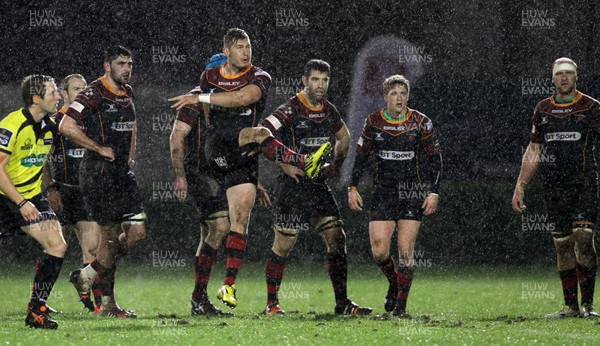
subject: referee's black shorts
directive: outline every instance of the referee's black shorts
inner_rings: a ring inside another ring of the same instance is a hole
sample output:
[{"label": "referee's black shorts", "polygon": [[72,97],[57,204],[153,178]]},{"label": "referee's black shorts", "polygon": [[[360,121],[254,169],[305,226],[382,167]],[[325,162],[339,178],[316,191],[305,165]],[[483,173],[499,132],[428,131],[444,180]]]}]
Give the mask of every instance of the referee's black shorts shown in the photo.
[{"label": "referee's black shorts", "polygon": [[58,220],[57,216],[50,207],[47,199],[42,194],[39,194],[28,200],[35,205],[37,209],[41,214],[39,218],[32,221],[26,221],[21,214],[19,206],[12,202],[9,198],[4,195],[0,195],[0,237],[9,236],[13,235],[23,227],[44,221],[51,220]]}]

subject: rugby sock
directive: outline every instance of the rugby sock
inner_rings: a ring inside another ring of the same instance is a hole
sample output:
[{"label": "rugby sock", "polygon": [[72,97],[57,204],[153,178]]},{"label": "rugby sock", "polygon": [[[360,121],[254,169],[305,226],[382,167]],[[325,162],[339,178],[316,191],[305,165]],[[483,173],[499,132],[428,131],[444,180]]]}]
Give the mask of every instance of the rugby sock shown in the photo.
[{"label": "rugby sock", "polygon": [[102,295],[100,296],[110,296],[113,294],[114,280],[114,272],[116,269],[116,265],[111,268],[107,268],[100,265],[96,258],[94,259],[87,268],[93,268],[97,273],[92,284],[97,283],[96,291]]},{"label": "rugby sock", "polygon": [[38,259],[36,262],[36,272],[32,289],[30,304],[30,306],[35,306],[40,304],[38,302],[47,300],[60,273],[60,271],[64,259],[50,255],[48,255],[42,260]]},{"label": "rugby sock", "polygon": [[[102,291],[99,286],[100,279],[98,275],[96,275],[92,284],[92,293],[94,297],[94,301],[95,305],[97,305],[101,303],[101,299]],[[82,269],[89,265],[91,263],[83,263],[81,267],[81,269]]]},{"label": "rugby sock", "polygon": [[278,293],[282,280],[285,268],[285,258],[277,255],[271,250],[267,259],[266,264],[266,272],[267,294],[267,305],[274,304],[278,303]]},{"label": "rugby sock", "polygon": [[401,265],[400,264],[397,274],[398,292],[396,308],[402,311],[406,311],[407,300],[414,276],[414,269]]},{"label": "rugby sock", "polygon": [[192,295],[192,299],[197,302],[206,297],[206,291],[213,265],[216,259],[218,251],[210,246],[205,241],[201,247],[199,255],[196,257],[196,261],[194,266],[195,278],[195,286]]},{"label": "rugby sock", "polygon": [[393,256],[389,256],[386,260],[378,264],[388,281],[390,286],[397,286],[397,275],[395,262]]},{"label": "rugby sock", "polygon": [[228,236],[226,242],[225,252],[227,257],[226,266],[226,276],[224,282],[225,285],[231,285],[235,284],[237,275],[242,262],[242,260],[246,250],[247,240],[247,236],[236,232],[230,231]]},{"label": "rugby sock", "polygon": [[577,275],[582,298],[581,299],[581,304],[592,304],[593,302],[595,286],[597,267],[589,268],[582,266],[584,265],[577,264],[576,271],[577,269]]},{"label": "rugby sock", "polygon": [[341,307],[346,305],[348,300],[347,295],[347,257],[345,253],[341,253],[335,254],[328,253],[326,257],[327,265],[327,269],[333,286],[334,294],[336,302],[336,307]]},{"label": "rugby sock", "polygon": [[577,270],[574,268],[567,270],[559,271],[563,293],[565,305],[566,305],[574,309],[578,309],[578,293]]},{"label": "rugby sock", "polygon": [[[80,268],[81,269],[82,269],[89,265],[91,263],[83,263]],[[81,299],[82,298],[86,297],[84,295],[80,295]],[[93,287],[94,287],[92,283],[92,293],[93,291]],[[95,277],[94,282],[96,281],[97,275],[96,278]]]},{"label": "rugby sock", "polygon": [[115,279],[116,267],[115,265],[108,273],[106,279],[108,288],[108,292],[104,291],[103,294],[109,296],[114,296]]},{"label": "rugby sock", "polygon": [[275,137],[270,136],[264,140],[261,144],[261,149],[263,154],[265,158],[271,161],[294,165],[302,169],[304,168],[304,155],[299,154],[291,149],[285,146],[282,142],[278,141]]},{"label": "rugby sock", "polygon": [[98,307],[101,303],[101,296],[103,295],[103,291],[100,284],[101,279],[100,275],[97,275],[94,280],[92,286],[92,293],[94,297],[94,302]]},{"label": "rugby sock", "polygon": [[98,273],[100,268],[103,268],[99,263],[97,259],[95,259],[90,262],[90,264],[82,269],[81,270],[81,275],[85,278],[89,278],[91,279],[96,277]]}]

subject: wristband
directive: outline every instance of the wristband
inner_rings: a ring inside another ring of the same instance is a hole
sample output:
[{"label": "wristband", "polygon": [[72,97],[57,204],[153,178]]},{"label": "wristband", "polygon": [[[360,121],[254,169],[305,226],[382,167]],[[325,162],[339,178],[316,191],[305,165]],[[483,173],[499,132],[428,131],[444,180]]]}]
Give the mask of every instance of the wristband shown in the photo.
[{"label": "wristband", "polygon": [[19,209],[21,208],[29,202],[29,200],[27,199],[23,199],[18,205]]},{"label": "wristband", "polygon": [[198,97],[199,102],[203,103],[210,104],[210,95],[212,94],[206,93],[201,93],[203,94],[199,94]]},{"label": "wristband", "polygon": [[517,184],[517,189],[522,192],[523,192],[527,184],[528,183],[522,180],[519,180]]}]

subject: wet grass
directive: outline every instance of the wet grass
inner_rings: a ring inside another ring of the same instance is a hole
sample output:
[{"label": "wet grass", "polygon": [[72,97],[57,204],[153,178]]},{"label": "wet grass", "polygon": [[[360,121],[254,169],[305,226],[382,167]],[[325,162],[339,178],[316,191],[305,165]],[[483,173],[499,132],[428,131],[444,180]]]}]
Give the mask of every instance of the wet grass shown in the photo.
[{"label": "wet grass", "polygon": [[[244,265],[238,281],[238,305],[233,318],[218,318],[190,317],[189,312],[189,298],[193,285],[190,263],[182,267],[164,268],[126,264],[117,275],[117,297],[122,307],[136,310],[139,318],[128,320],[99,318],[84,311],[67,279],[70,266],[66,265],[48,304],[64,312],[55,316],[61,325],[57,331],[32,330],[23,326],[24,314],[33,275],[32,266],[12,266],[0,264],[0,342],[4,345],[74,344],[103,345],[232,344],[375,344],[379,345],[420,344],[595,344],[600,337],[600,323],[595,320],[577,318],[558,321],[545,321],[545,314],[558,309],[561,304],[560,283],[553,268],[471,267],[422,268],[418,270],[410,295],[409,310],[413,319],[386,318],[383,314],[383,301],[387,283],[374,265],[350,266],[349,297],[360,304],[371,306],[375,311],[371,317],[339,317],[333,315],[333,293],[324,265],[306,266],[295,264],[288,266],[280,297],[282,308],[289,312],[286,316],[267,317],[261,314],[266,300],[263,264]],[[209,288],[214,302],[226,309],[214,296],[224,274],[222,266],[217,266]]]}]

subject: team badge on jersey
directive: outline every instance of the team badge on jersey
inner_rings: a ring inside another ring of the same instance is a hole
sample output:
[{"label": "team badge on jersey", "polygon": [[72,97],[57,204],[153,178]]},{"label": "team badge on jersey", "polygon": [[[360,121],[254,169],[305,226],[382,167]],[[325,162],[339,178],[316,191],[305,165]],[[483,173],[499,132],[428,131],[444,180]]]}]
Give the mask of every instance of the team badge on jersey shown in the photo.
[{"label": "team badge on jersey", "polygon": [[107,103],[108,109],[106,109],[106,112],[118,112],[118,110],[116,108],[116,104],[111,103]]},{"label": "team badge on jersey", "polygon": [[308,120],[299,120],[297,125],[296,128],[309,128],[308,123],[307,125]]},{"label": "team badge on jersey", "polygon": [[20,149],[26,151],[28,151],[32,149],[33,147],[33,145],[30,138],[27,138],[25,141],[25,142],[21,147]]},{"label": "team badge on jersey", "polygon": [[225,157],[222,156],[214,158],[214,160],[218,167],[224,168],[228,166],[227,162]]},{"label": "team badge on jersey", "polygon": [[13,135],[13,132],[9,130],[4,128],[0,128],[0,145],[7,147]]}]

